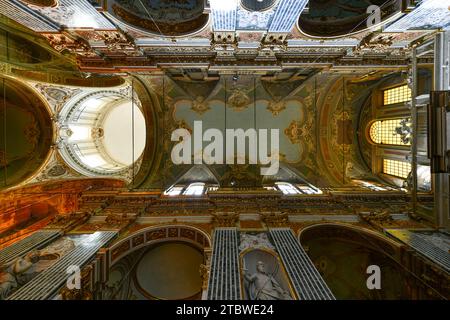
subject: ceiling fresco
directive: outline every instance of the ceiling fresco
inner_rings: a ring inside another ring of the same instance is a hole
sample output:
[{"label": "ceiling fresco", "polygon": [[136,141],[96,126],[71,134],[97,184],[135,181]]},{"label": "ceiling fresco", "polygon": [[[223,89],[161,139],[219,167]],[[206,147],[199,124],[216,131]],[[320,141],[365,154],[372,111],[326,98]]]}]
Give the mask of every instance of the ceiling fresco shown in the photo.
[{"label": "ceiling fresco", "polygon": [[381,17],[382,21],[387,19],[397,13],[401,11],[401,2],[394,0],[338,0],[311,0],[309,3],[309,11],[301,14],[298,23],[300,30],[310,36],[323,37],[343,36],[344,35],[361,31],[367,28],[366,20],[369,16],[367,9],[370,5],[375,5],[381,7]]},{"label": "ceiling fresco", "polygon": [[180,0],[176,1],[160,0],[146,0],[140,1],[116,0],[108,3],[111,13],[117,18],[123,22],[141,29],[145,31],[149,31],[155,33],[167,35],[179,35],[193,32],[200,29],[207,24],[209,18],[208,14],[204,14],[204,0]]},{"label": "ceiling fresco", "polygon": [[0,212],[2,212],[0,219],[0,246],[9,241],[20,239],[28,234],[47,226],[56,214],[64,215],[78,210],[78,205],[77,198],[80,193],[88,189],[96,190],[104,188],[120,188],[124,187],[123,181],[110,179],[88,179],[84,178],[78,179],[73,178],[65,180],[60,180],[58,175],[57,179],[51,180],[41,183],[36,183],[18,188],[12,188],[4,192],[0,193]]},{"label": "ceiling fresco", "polygon": [[319,132],[320,160],[321,166],[327,167],[328,179],[334,183],[345,184],[351,183],[351,179],[369,179],[373,178],[369,168],[363,160],[358,140],[358,119],[360,115],[362,107],[370,96],[373,88],[378,84],[379,79],[375,79],[364,82],[354,82],[355,78],[350,76],[347,77],[343,76],[329,77],[326,79],[324,75],[320,75],[317,81],[320,85],[322,94],[318,97],[320,130]]},{"label": "ceiling fresco", "polygon": [[[174,165],[171,158],[171,151],[176,143],[171,141],[171,133],[178,128],[187,129],[192,135],[195,127],[194,122],[201,121],[203,134],[207,129],[218,129],[225,138],[224,129],[279,129],[279,151],[281,164],[291,172],[292,180],[306,180],[320,187],[347,185],[354,179],[374,178],[359,149],[358,136],[358,121],[361,109],[379,80],[375,77],[360,82],[357,76],[334,76],[324,73],[304,77],[292,76],[231,76],[211,77],[204,80],[193,80],[188,77],[165,76],[145,76],[139,77],[154,97],[154,108],[157,104],[161,111],[158,117],[160,133],[157,137],[158,151],[158,160],[152,164],[158,174],[151,174],[140,171],[140,184],[134,187],[146,189],[168,188],[188,172],[192,165],[186,164]],[[235,154],[235,164],[213,164],[207,165],[222,187],[233,186],[261,186],[266,181],[278,181],[279,177],[262,179],[259,170],[260,164],[248,164],[249,147],[246,143],[245,155]],[[211,143],[203,141],[203,149]]]},{"label": "ceiling fresco", "polygon": [[[212,128],[217,128],[223,133],[225,129],[242,129],[246,130],[252,128],[279,129],[281,158],[283,162],[298,164],[306,158],[312,143],[308,130],[312,125],[312,104],[305,89],[298,86],[298,80],[293,80],[294,86],[285,81],[285,86],[279,86],[278,91],[274,91],[276,84],[251,76],[241,76],[237,79],[224,76],[220,80],[196,82],[175,80],[169,77],[164,78],[164,89],[160,88],[162,79],[155,77],[147,77],[146,81],[155,93],[163,93],[166,97],[163,102],[165,110],[164,137],[165,162],[159,179],[165,179],[164,185],[170,183],[189,169],[188,165],[173,166],[169,154],[174,143],[169,143],[172,130],[182,127],[192,131],[194,127],[194,121],[202,121],[203,131]],[[257,175],[257,165],[230,166],[226,165],[211,165],[212,170],[222,179],[221,184],[232,181],[230,174],[238,176],[243,175],[241,180],[252,184]],[[204,148],[209,143],[204,142]]]}]

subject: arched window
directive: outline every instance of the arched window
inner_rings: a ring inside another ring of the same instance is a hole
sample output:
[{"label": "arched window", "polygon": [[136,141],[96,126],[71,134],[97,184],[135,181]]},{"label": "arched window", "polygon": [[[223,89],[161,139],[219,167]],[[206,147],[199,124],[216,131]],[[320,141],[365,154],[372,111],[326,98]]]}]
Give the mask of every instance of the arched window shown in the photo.
[{"label": "arched window", "polygon": [[205,189],[205,184],[203,183],[191,183],[186,189],[183,194],[186,195],[190,195],[199,196],[203,194]]},{"label": "arched window", "polygon": [[388,89],[383,91],[383,97],[384,105],[389,105],[406,102],[411,100],[411,89],[407,86],[409,85],[403,85]]},{"label": "arched window", "polygon": [[275,184],[278,190],[280,190],[284,195],[305,194],[322,194],[322,191],[319,189],[309,185],[297,185],[295,186],[290,183],[282,182],[276,182]]},{"label": "arched window", "polygon": [[220,187],[216,185],[210,185],[206,186],[206,184],[202,182],[196,182],[188,185],[189,186],[183,185],[175,185],[171,187],[164,192],[164,195],[169,196],[177,196],[181,195],[192,196],[199,196],[207,193],[208,192],[217,191]]},{"label": "arched window", "polygon": [[383,186],[370,182],[362,180],[352,180],[356,183],[366,189],[368,189],[374,191],[380,191],[397,190],[389,186],[383,185]]},{"label": "arched window", "polygon": [[298,187],[300,191],[304,194],[321,194],[323,193],[320,189],[313,187],[305,185],[299,185]]},{"label": "arched window", "polygon": [[283,194],[288,195],[299,194],[300,192],[297,188],[292,185],[293,184],[282,182],[277,182],[276,185],[277,187]]},{"label": "arched window", "polygon": [[370,127],[369,132],[370,138],[372,142],[378,144],[407,146],[411,145],[411,123],[409,119],[392,119],[388,120],[381,120],[373,122]]},{"label": "arched window", "polygon": [[168,190],[164,192],[165,195],[172,196],[177,196],[181,194],[184,188],[183,186],[174,186],[168,189]]}]

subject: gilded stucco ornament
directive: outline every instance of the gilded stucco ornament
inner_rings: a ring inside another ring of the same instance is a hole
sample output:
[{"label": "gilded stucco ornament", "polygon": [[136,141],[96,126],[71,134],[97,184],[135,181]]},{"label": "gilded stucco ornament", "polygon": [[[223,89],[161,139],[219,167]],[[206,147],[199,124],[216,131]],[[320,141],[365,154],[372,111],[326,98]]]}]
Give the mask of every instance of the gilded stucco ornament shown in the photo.
[{"label": "gilded stucco ornament", "polygon": [[227,103],[229,107],[234,109],[236,111],[241,111],[247,109],[251,101],[250,97],[249,97],[247,92],[242,88],[235,88],[231,90],[231,94],[228,99]]},{"label": "gilded stucco ornament", "polygon": [[239,214],[235,212],[218,212],[216,213],[211,213],[213,216],[212,222],[215,227],[232,227],[236,226],[236,225],[239,220]]},{"label": "gilded stucco ornament", "polygon": [[275,250],[275,248],[272,244],[268,237],[267,233],[263,232],[261,233],[256,234],[246,233],[241,233],[240,236],[240,240],[239,249],[241,252],[246,250],[249,249],[262,249],[262,248],[266,249]]},{"label": "gilded stucco ornament", "polygon": [[283,212],[262,212],[260,213],[261,217],[261,220],[269,227],[275,228],[280,227],[286,227],[289,223],[289,221],[288,214]]},{"label": "gilded stucco ornament", "polygon": [[275,97],[275,99],[270,101],[267,107],[267,111],[268,110],[275,116],[279,115],[282,111],[286,109],[286,102],[280,97]]},{"label": "gilded stucco ornament", "polygon": [[201,115],[210,110],[211,109],[203,96],[198,96],[192,101],[192,105],[191,109],[200,115]]},{"label": "gilded stucco ornament", "polygon": [[74,88],[59,86],[55,86],[48,84],[39,82],[34,84],[34,86],[46,99],[52,108],[55,113],[58,113],[64,105],[66,103],[73,97],[78,94],[82,92],[82,90],[78,88]]},{"label": "gilded stucco ornament", "polygon": [[309,140],[311,140],[310,125],[309,123],[305,124],[302,125],[300,121],[296,121],[294,120],[290,123],[289,127],[284,130],[284,134],[288,137],[291,143],[294,144]]}]

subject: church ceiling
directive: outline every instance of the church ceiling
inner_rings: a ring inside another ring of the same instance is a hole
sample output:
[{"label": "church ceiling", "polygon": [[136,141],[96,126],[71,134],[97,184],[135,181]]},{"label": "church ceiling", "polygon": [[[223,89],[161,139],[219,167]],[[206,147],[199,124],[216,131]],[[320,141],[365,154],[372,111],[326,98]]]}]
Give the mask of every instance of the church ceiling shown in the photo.
[{"label": "church ceiling", "polygon": [[[195,121],[201,121],[202,130],[217,128],[224,134],[224,129],[249,129],[254,128],[279,129],[280,141],[279,145],[280,161],[291,169],[291,180],[296,181],[300,177],[319,186],[344,185],[350,182],[347,177],[349,168],[358,168],[360,175],[371,176],[370,170],[361,158],[357,136],[359,114],[361,109],[379,78],[368,79],[364,82],[358,82],[359,76],[346,76],[310,73],[310,77],[298,76],[298,72],[292,72],[291,77],[282,74],[262,77],[252,76],[223,76],[201,81],[191,81],[187,77],[163,76],[140,76],[141,80],[154,96],[154,100],[162,112],[158,114],[160,134],[157,138],[160,162],[152,164],[158,168],[154,174],[140,172],[141,177],[145,176],[136,187],[145,189],[166,188],[173,184],[193,166],[189,165],[174,165],[171,159],[171,151],[176,143],[170,141],[172,132],[180,127],[186,129],[193,135]],[[213,164],[208,166],[218,180],[221,186],[262,186],[264,182],[259,174],[259,165],[250,165],[247,158],[246,164],[224,165]],[[269,177],[267,181],[276,181],[277,177]],[[210,143],[203,142],[204,148]],[[248,145],[245,153],[248,158]]]},{"label": "church ceiling", "polygon": [[[376,65],[406,68],[410,51],[409,44],[428,34],[420,30],[413,33],[394,32],[384,33],[381,29],[367,30],[363,20],[367,18],[366,8],[371,5],[382,5],[379,0],[352,1],[311,1],[306,10],[306,2],[286,0],[257,2],[254,9],[251,2],[232,0],[225,5],[222,1],[183,0],[179,1],[148,0],[136,1],[121,0],[107,1],[91,1],[92,5],[86,4],[84,0],[60,0],[56,6],[52,6],[49,1],[13,1],[0,0],[6,16],[41,35],[58,54],[70,56],[75,61],[82,72],[109,73],[136,71],[154,72],[182,66],[186,63],[209,70],[237,70],[237,66],[245,66],[251,70],[264,69],[280,71],[280,65],[288,64],[294,67],[305,67],[313,63],[323,68],[358,68]],[[405,8],[400,8],[397,1],[389,1],[381,6],[381,24],[387,23],[396,13],[405,12]],[[324,39],[325,34],[336,38]],[[218,25],[218,21],[223,21],[224,25]],[[436,12],[439,18],[443,13]]]},{"label": "church ceiling", "polygon": [[[441,290],[448,297],[448,279],[428,255],[408,239],[387,236],[391,229],[406,236],[415,233],[405,230],[448,227],[447,174],[434,172],[445,155],[433,155],[428,145],[441,128],[427,128],[439,103],[430,92],[448,84],[449,0],[396,1],[386,0],[0,0],[0,256],[7,245],[20,249],[9,261],[31,263],[23,273],[11,264],[0,266],[0,299],[20,297],[32,284],[37,297],[69,299],[210,299],[221,280],[228,278],[219,291],[252,299],[257,280],[271,276],[270,286],[283,281],[283,294],[261,287],[267,297],[302,298],[304,293],[317,285],[317,297],[344,299],[439,299]],[[61,275],[67,265],[80,267],[82,288],[72,292]],[[370,290],[368,269],[378,265],[383,279],[382,289]],[[436,232],[425,231],[420,243],[443,245]],[[51,239],[34,241],[41,231],[51,230]],[[435,139],[445,144],[445,131]],[[302,285],[311,279],[315,286]]]},{"label": "church ceiling", "polygon": [[[368,165],[367,155],[370,145],[360,143],[360,111],[381,79],[388,71],[376,73],[370,76],[317,73],[317,69],[288,69],[278,73],[269,72],[262,76],[248,75],[219,75],[194,69],[180,73],[175,68],[167,76],[143,75],[127,78],[128,89],[133,88],[142,108],[146,123],[146,143],[144,152],[133,169],[134,178],[125,177],[134,189],[165,189],[183,179],[189,180],[186,174],[191,172],[192,164],[175,165],[172,160],[171,153],[176,143],[170,140],[173,131],[182,128],[193,134],[196,122],[200,121],[203,133],[209,129],[218,129],[225,138],[225,129],[257,129],[279,130],[279,155],[282,169],[277,175],[263,178],[260,174],[261,165],[249,163],[249,144],[245,148],[245,155],[235,154],[234,164],[210,164],[204,180],[225,187],[261,187],[284,178],[295,183],[300,180],[311,183],[318,187],[342,186],[351,183],[352,179],[373,178]],[[72,105],[83,96],[91,94],[95,89],[70,87],[30,82],[47,101],[60,120],[62,111],[68,103]],[[61,176],[74,175],[73,171],[61,157],[53,157],[36,181],[49,180],[55,171]],[[210,144],[204,140],[203,149]]]}]

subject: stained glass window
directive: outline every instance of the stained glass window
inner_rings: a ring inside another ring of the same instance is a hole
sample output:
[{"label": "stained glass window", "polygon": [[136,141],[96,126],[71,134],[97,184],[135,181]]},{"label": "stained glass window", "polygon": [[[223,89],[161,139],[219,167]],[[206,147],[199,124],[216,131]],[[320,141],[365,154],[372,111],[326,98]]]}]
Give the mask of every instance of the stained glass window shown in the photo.
[{"label": "stained glass window", "polygon": [[411,133],[407,131],[409,123],[409,119],[393,119],[391,120],[385,120],[375,121],[371,126],[369,130],[370,137],[373,142],[378,144],[397,145],[402,145],[407,146],[411,144],[409,137]]},{"label": "stained glass window", "polygon": [[409,85],[404,85],[393,88],[385,90],[383,93],[384,101],[384,105],[388,105],[400,103],[410,101],[411,99],[411,89],[407,86]]},{"label": "stained glass window", "polygon": [[393,160],[387,159],[383,159],[383,173],[397,177],[406,179],[411,171],[411,165],[409,162],[403,161]]}]

